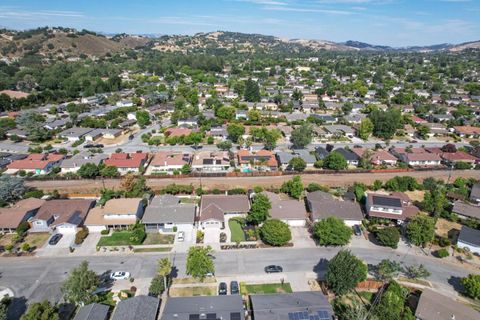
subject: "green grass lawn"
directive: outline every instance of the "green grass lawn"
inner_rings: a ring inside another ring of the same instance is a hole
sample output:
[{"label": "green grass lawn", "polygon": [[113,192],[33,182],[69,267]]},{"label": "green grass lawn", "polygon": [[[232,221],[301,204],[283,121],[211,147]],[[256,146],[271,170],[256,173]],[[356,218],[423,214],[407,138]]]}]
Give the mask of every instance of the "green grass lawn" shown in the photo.
[{"label": "green grass lawn", "polygon": [[243,294],[264,294],[287,293],[292,293],[292,291],[291,287],[289,283],[284,283],[283,285],[280,283],[255,284],[250,284],[240,283],[242,295]]},{"label": "green grass lawn", "polygon": [[170,234],[152,233],[147,233],[147,235],[143,243],[142,244],[146,245],[167,244],[173,244],[174,242],[174,238],[175,236]]},{"label": "green grass lawn", "polygon": [[98,246],[123,246],[130,245],[132,244],[130,240],[131,234],[132,236],[132,232],[128,231],[114,231],[111,236],[105,236],[101,237],[97,245]]},{"label": "green grass lawn", "polygon": [[239,222],[233,219],[230,219],[228,224],[231,232],[231,242],[238,242],[245,241],[245,235],[241,226]]}]

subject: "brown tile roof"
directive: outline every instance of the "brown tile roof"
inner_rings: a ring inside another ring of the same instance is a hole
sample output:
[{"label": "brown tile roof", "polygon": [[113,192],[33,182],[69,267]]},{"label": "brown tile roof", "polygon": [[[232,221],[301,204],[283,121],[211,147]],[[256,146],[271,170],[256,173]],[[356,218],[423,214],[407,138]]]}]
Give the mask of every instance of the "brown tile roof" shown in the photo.
[{"label": "brown tile roof", "polygon": [[444,153],[441,155],[443,159],[453,162],[460,161],[470,162],[474,162],[478,160],[478,158],[467,153],[462,151],[456,151],[458,152],[450,153]]},{"label": "brown tile roof", "polygon": [[109,159],[104,160],[104,164],[108,166],[114,166],[120,168],[139,168],[148,158],[148,154],[144,153],[133,153],[129,154],[125,153],[113,153]]},{"label": "brown tile roof", "polygon": [[266,165],[270,167],[278,167],[278,163],[276,159],[275,155],[272,151],[264,150],[260,150],[256,152],[251,152],[248,150],[243,149],[238,151],[237,155],[239,164],[240,163],[244,163],[245,164],[250,163],[251,158],[252,159],[257,162],[261,160],[266,159]]},{"label": "brown tile roof", "polygon": [[189,162],[186,158],[190,159],[190,155],[185,156],[185,155],[181,153],[167,152],[158,152],[153,155],[153,159],[150,163],[151,166],[161,166],[159,167],[168,166],[182,166],[189,163]]},{"label": "brown tile roof", "polygon": [[187,136],[191,134],[192,133],[192,129],[186,128],[170,128],[165,131],[165,135],[169,137],[174,137]]},{"label": "brown tile roof", "polygon": [[461,134],[470,134],[468,135],[480,134],[480,129],[479,127],[467,126],[455,126],[454,129]]},{"label": "brown tile roof", "polygon": [[[134,224],[137,220],[137,218],[131,218],[127,216],[136,214],[139,204],[143,200],[140,198],[123,198],[119,199],[112,199],[106,202],[105,207],[96,207],[91,210],[85,220],[85,225],[116,225],[120,224],[125,225]],[[116,218],[106,218],[105,215],[113,214],[121,216],[125,216],[124,218],[120,217]]]},{"label": "brown tile roof", "polygon": [[54,200],[46,201],[40,208],[35,217],[35,219],[40,220],[49,220],[52,216],[57,217],[51,225],[55,226],[64,223],[70,223],[78,226],[82,224],[90,209],[95,203],[95,200],[77,199],[69,200],[65,200]]},{"label": "brown tile roof", "polygon": [[53,162],[57,162],[63,159],[65,157],[60,154],[30,154],[26,159],[16,160],[10,163],[7,167],[9,169],[31,169],[29,170],[38,169],[43,170],[50,164]]},{"label": "brown tile roof", "polygon": [[2,90],[1,92],[0,90],[0,95],[3,94],[5,94],[9,96],[10,98],[15,99],[25,98],[29,96],[29,93],[22,92],[20,91],[6,90]]},{"label": "brown tile roof", "polygon": [[0,208],[0,228],[8,228],[12,229],[17,228],[19,224],[23,221],[27,213],[36,210],[41,207],[42,204],[46,202],[44,200],[33,198],[29,198],[21,200],[11,207],[7,208]]},{"label": "brown tile roof", "polygon": [[306,198],[312,215],[312,220],[324,219],[328,217],[333,216],[343,220],[363,220],[363,214],[360,207],[358,203],[347,200],[345,201],[334,198],[331,194],[321,191],[317,191],[308,193]]},{"label": "brown tile roof", "polygon": [[404,155],[407,161],[441,161],[441,157],[437,154],[431,153],[405,153]]},{"label": "brown tile roof", "polygon": [[307,213],[306,209],[305,202],[292,199],[286,200],[282,200],[277,194],[270,192],[262,192],[269,198],[272,207],[269,211],[271,218],[283,220],[297,220],[301,219],[305,220],[307,217]]},{"label": "brown tile roof", "polygon": [[210,219],[214,219],[222,221],[224,220],[224,213],[234,213],[238,212],[245,213],[250,210],[250,203],[247,195],[205,195],[201,197],[200,216],[200,220],[202,221]]}]

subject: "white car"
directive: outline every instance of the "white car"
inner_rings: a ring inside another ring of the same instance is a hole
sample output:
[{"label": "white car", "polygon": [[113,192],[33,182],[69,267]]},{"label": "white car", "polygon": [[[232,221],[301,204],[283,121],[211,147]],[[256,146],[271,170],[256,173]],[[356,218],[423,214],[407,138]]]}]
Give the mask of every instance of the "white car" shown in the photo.
[{"label": "white car", "polygon": [[178,231],[177,240],[177,241],[182,242],[184,241],[185,237],[185,233],[184,231],[180,231],[179,233]]},{"label": "white car", "polygon": [[128,278],[130,278],[130,274],[131,273],[122,271],[118,271],[110,274],[110,278],[114,280],[130,279]]}]

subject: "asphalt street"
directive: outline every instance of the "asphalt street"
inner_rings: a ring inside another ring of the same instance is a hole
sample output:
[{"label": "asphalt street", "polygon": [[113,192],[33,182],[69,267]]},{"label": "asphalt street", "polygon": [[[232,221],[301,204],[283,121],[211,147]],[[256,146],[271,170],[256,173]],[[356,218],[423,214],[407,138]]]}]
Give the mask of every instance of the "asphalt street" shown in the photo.
[{"label": "asphalt street", "polygon": [[[129,271],[134,278],[151,278],[155,273],[157,260],[161,257],[170,256],[175,266],[174,276],[185,277],[185,270],[186,254],[133,254],[109,256],[74,257],[42,258],[0,258],[0,286],[11,288],[17,297],[23,297],[30,301],[41,301],[46,299],[56,302],[61,300],[61,284],[65,279],[70,271],[83,260],[87,260],[91,268],[100,274],[109,271]],[[215,253],[216,276],[255,275],[265,274],[263,270],[266,265],[275,264],[281,265],[285,272],[315,272],[322,278],[327,266],[327,262],[338,252],[339,248],[316,248],[304,249],[285,248],[281,249],[243,250],[224,251]],[[447,263],[440,263],[434,258],[408,254],[399,254],[392,250],[384,248],[369,249],[361,248],[351,248],[352,252],[370,264],[375,264],[386,258],[398,261],[407,266],[414,264],[424,264],[431,273],[429,280],[441,287],[452,289],[451,284],[458,282],[458,278],[468,275],[472,271]]]}]

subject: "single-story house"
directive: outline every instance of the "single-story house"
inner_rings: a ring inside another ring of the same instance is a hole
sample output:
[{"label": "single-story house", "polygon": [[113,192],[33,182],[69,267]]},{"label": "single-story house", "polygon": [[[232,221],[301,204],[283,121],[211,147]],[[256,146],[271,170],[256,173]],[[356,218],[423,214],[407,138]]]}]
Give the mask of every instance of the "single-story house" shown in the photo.
[{"label": "single-story house", "polygon": [[32,172],[36,174],[46,174],[50,172],[53,168],[58,167],[64,158],[64,155],[51,153],[45,154],[39,153],[41,154],[29,154],[26,158],[12,161],[11,163],[7,165],[7,173],[13,172],[18,172],[19,170],[23,170],[27,172]]},{"label": "single-story house", "polygon": [[144,204],[141,198],[120,198],[116,199],[111,199],[106,202],[104,206],[99,206],[91,209],[83,224],[92,232],[96,232],[108,229],[123,229],[135,223],[142,218],[144,211]]},{"label": "single-story house", "polygon": [[18,201],[15,205],[7,208],[0,208],[0,233],[11,233],[15,232],[17,228],[22,222],[27,221],[32,218],[36,214],[38,210],[45,202],[45,200],[38,199],[34,198],[29,198]]},{"label": "single-story house", "polygon": [[329,152],[324,147],[318,146],[320,147],[315,148],[315,154],[318,160],[322,160],[326,157],[328,156]]},{"label": "single-story house", "polygon": [[68,139],[68,141],[73,142],[75,142],[81,140],[85,135],[94,130],[95,129],[89,128],[77,127],[73,127],[63,131],[58,134],[59,137]]},{"label": "single-story house", "polygon": [[416,319],[421,320],[476,320],[480,318],[480,313],[474,309],[462,303],[429,289],[424,289],[420,296],[416,309],[415,314]]},{"label": "single-story house", "polygon": [[301,291],[297,292],[284,294],[259,294],[251,295],[250,298],[253,314],[255,320],[330,320],[334,318],[334,313],[332,307],[324,294],[320,291]]},{"label": "single-story house", "polygon": [[470,252],[480,254],[480,230],[474,229],[466,226],[462,226],[458,237],[457,244],[458,247],[464,249],[468,249]]},{"label": "single-story house", "polygon": [[107,129],[99,128],[101,129],[96,129],[91,131],[85,135],[85,140],[88,141],[93,141],[101,137],[105,138],[106,139],[114,139],[121,135],[123,130],[119,129]]},{"label": "single-story house", "polygon": [[226,320],[245,320],[245,312],[241,295],[215,295],[213,296],[174,297],[171,297],[167,299],[161,320],[177,320],[210,319],[215,320],[219,319]]},{"label": "single-story house", "polygon": [[438,154],[430,153],[424,152],[426,153],[411,153],[408,152],[400,154],[400,159],[404,162],[413,167],[429,167],[440,166],[441,164],[442,159],[441,158]]},{"label": "single-story house", "polygon": [[479,160],[478,158],[465,152],[461,151],[457,151],[457,152],[450,153],[446,152],[442,153],[441,157],[446,163],[453,164],[459,162],[463,162],[467,163],[474,164]]},{"label": "single-story house", "polygon": [[186,136],[190,135],[193,131],[192,129],[188,128],[177,127],[175,128],[170,128],[168,129],[164,132],[166,137],[177,137]]},{"label": "single-story house", "polygon": [[49,121],[48,121],[44,124],[44,128],[48,129],[49,130],[56,130],[65,127],[70,120],[67,118],[63,118],[65,119],[53,119]]},{"label": "single-story house", "polygon": [[115,153],[110,156],[110,158],[104,160],[105,165],[117,167],[119,172],[122,174],[125,174],[129,172],[138,173],[141,167],[143,167],[147,163],[148,157],[147,153],[136,152],[138,153]]},{"label": "single-story house", "polygon": [[405,193],[399,192],[395,192],[390,194],[372,193],[368,193],[365,205],[368,217],[384,218],[399,221],[404,221],[412,217],[418,213],[419,209],[415,206],[414,206],[409,198]]},{"label": "single-story house", "polygon": [[219,151],[215,152],[205,151],[199,151],[201,152],[196,152],[192,159],[191,167],[193,171],[200,172],[227,172],[230,167],[230,162],[229,155],[227,151]]},{"label": "single-story house", "polygon": [[248,150],[242,150],[239,150],[237,154],[238,164],[241,168],[242,172],[249,172],[254,170],[263,171],[278,171],[278,163],[274,153],[268,150],[260,150],[256,152],[252,152]]},{"label": "single-story house", "polygon": [[152,159],[149,165],[150,174],[155,173],[159,173],[172,174],[176,170],[181,170],[184,165],[189,165],[191,160],[191,156],[186,153],[174,152],[170,152],[164,151],[166,152],[159,152],[154,154]]},{"label": "single-story house", "polygon": [[358,166],[360,158],[357,154],[351,151],[344,148],[339,148],[332,151],[335,152],[336,152],[342,155],[346,160],[348,165],[351,166]]},{"label": "single-story house", "polygon": [[460,218],[464,219],[471,218],[480,219],[480,206],[475,206],[459,200],[455,202],[453,207],[452,210],[453,213],[457,214]]},{"label": "single-story house", "polygon": [[353,138],[355,135],[355,129],[349,126],[345,125],[325,125],[324,128],[326,132],[326,136],[329,137],[342,137],[344,136],[349,138]]},{"label": "single-story house", "polygon": [[454,129],[454,131],[458,136],[463,137],[471,137],[478,138],[480,135],[480,129],[479,127],[467,126],[455,126]]},{"label": "single-story house", "polygon": [[346,225],[351,226],[362,223],[363,215],[360,205],[356,202],[348,200],[343,200],[337,199],[327,192],[319,191],[307,193],[306,200],[307,207],[310,214],[310,218],[313,223],[332,216],[340,219],[344,221]]},{"label": "single-story house", "polygon": [[267,196],[270,201],[271,205],[271,209],[269,210],[269,214],[271,218],[280,220],[286,223],[292,227],[301,227],[306,225],[307,213],[304,201],[300,201],[293,199],[284,200],[277,194],[268,191],[264,191],[263,194]]},{"label": "single-story house", "polygon": [[477,183],[472,186],[470,194],[469,199],[472,203],[479,204],[480,204],[480,183]]},{"label": "single-story house", "polygon": [[108,156],[102,153],[92,154],[84,152],[85,153],[79,153],[75,155],[68,159],[63,160],[60,166],[62,174],[69,173],[74,173],[78,171],[81,167],[83,165],[88,163],[92,163],[98,166],[104,160],[108,158]]},{"label": "single-story house", "polygon": [[196,205],[191,203],[181,203],[181,199],[175,196],[166,194],[167,195],[156,196],[152,199],[145,212],[142,219],[142,222],[145,226],[146,232],[173,232],[174,227],[179,231],[183,231],[187,233],[192,231],[195,225],[196,211]]},{"label": "single-story house", "polygon": [[247,214],[250,209],[250,203],[247,195],[203,195],[201,199],[200,212],[200,226],[204,228],[209,228],[214,227],[223,229],[225,226],[224,214]]},{"label": "single-story house", "polygon": [[73,319],[74,320],[107,320],[109,313],[110,306],[98,303],[92,303],[87,305],[80,307],[77,313]]},{"label": "single-story house", "polygon": [[47,232],[56,231],[60,233],[75,233],[78,227],[81,227],[91,208],[93,208],[95,204],[95,200],[77,199],[62,200],[56,199],[47,201],[40,207],[36,215],[31,220],[31,228],[28,232]]},{"label": "single-story house", "polygon": [[121,300],[116,306],[112,315],[111,320],[157,320],[158,318],[160,299],[156,297],[141,295],[132,297],[125,300]]},{"label": "single-story house", "polygon": [[390,153],[385,150],[381,149],[375,150],[370,150],[363,148],[352,148],[352,152],[356,153],[359,157],[360,157],[364,156],[366,152],[370,155],[370,162],[374,165],[382,165],[382,164],[394,166],[398,162],[397,158]]}]

